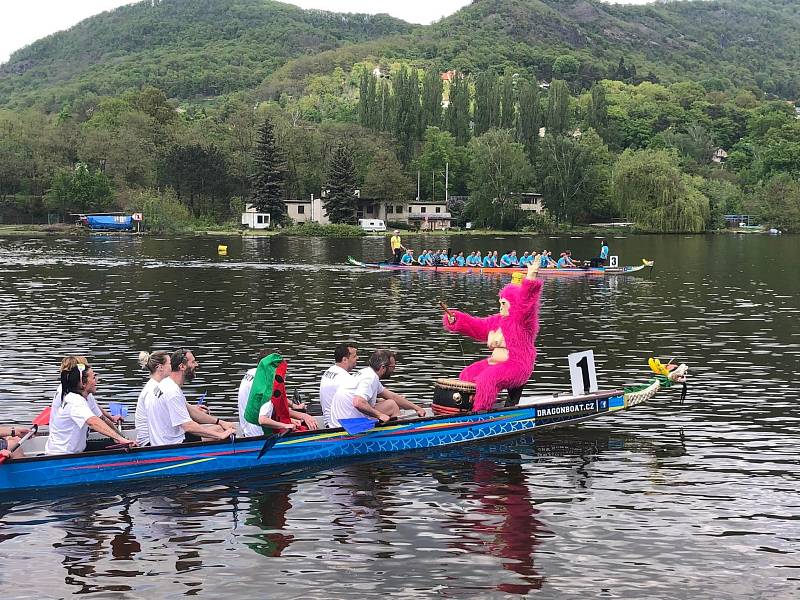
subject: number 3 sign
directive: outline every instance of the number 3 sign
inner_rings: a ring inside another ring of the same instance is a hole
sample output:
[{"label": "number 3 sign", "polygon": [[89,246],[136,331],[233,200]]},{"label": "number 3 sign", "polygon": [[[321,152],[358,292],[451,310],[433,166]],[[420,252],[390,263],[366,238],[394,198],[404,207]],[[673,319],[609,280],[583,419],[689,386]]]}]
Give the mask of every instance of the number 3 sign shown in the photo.
[{"label": "number 3 sign", "polygon": [[568,355],[572,391],[573,397],[595,392],[598,390],[593,351],[589,350],[587,351],[579,352]]}]

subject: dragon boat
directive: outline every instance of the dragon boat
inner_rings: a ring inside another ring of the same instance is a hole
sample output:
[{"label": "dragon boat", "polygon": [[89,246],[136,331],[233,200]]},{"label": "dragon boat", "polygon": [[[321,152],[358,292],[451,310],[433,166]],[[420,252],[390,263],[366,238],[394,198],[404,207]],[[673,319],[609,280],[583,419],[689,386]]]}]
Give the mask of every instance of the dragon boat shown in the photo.
[{"label": "dragon boat", "polygon": [[[375,263],[359,261],[349,256],[347,261],[349,265],[362,268],[396,271],[408,271],[454,273],[486,275],[507,275],[516,272],[525,273],[527,268],[503,267],[449,266],[442,265],[438,266],[404,265],[385,262]],[[587,266],[564,268],[540,268],[537,276],[546,277],[571,277],[631,275],[642,272],[647,268],[651,274],[655,261],[642,259],[642,264],[638,265],[613,267],[593,266]]]},{"label": "dragon boat", "polygon": [[[340,462],[348,459],[459,445],[520,435],[540,430],[569,425],[630,409],[648,401],[660,390],[681,382],[685,383],[687,366],[683,364],[669,371],[659,364],[654,376],[642,385],[578,395],[556,394],[522,397],[516,406],[501,407],[478,413],[452,409],[436,414],[428,408],[426,416],[373,425],[358,434],[339,428],[220,441],[187,443],[167,446],[124,449],[89,450],[78,454],[45,456],[43,452],[46,436],[33,437],[24,443],[25,458],[9,460],[0,465],[0,494],[4,497],[34,490],[66,490],[84,486],[108,485],[162,478],[198,476],[222,476],[261,469],[277,470]],[[90,436],[90,448],[113,443],[110,439],[95,438]],[[452,394],[455,406],[461,402],[461,393]],[[135,430],[124,431],[127,437],[135,440]]]}]

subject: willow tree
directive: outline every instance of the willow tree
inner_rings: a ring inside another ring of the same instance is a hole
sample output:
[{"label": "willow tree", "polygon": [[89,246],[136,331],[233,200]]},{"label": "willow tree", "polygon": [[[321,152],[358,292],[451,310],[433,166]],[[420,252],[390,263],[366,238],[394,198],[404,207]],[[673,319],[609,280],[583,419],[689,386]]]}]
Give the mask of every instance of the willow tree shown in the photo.
[{"label": "willow tree", "polygon": [[682,173],[679,166],[679,159],[676,153],[664,150],[642,150],[636,151],[628,149],[620,156],[615,165],[612,179],[613,199],[620,214],[648,230],[660,232],[700,232],[704,230],[709,216],[709,202],[707,197],[700,192],[694,179]]}]

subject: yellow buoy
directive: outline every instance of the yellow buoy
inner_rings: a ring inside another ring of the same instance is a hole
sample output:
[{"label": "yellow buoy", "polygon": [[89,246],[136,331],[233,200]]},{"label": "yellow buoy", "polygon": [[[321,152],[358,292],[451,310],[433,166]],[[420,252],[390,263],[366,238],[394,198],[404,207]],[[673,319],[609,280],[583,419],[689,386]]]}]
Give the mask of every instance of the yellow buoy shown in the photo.
[{"label": "yellow buoy", "polygon": [[227,248],[229,248],[225,245],[218,245],[218,254],[222,256],[227,255]]}]

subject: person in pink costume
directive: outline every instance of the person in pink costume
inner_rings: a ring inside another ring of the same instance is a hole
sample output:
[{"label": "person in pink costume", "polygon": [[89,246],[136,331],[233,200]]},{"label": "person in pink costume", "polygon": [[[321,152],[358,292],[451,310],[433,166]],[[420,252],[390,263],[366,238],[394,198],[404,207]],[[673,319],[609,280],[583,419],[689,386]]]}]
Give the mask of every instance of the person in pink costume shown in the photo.
[{"label": "person in pink costume", "polygon": [[534,344],[539,328],[538,314],[542,283],[536,277],[540,263],[540,254],[529,264],[526,277],[519,283],[511,282],[500,291],[500,313],[487,317],[479,318],[460,311],[446,310],[442,320],[445,329],[462,334],[487,344],[492,353],[489,358],[470,364],[461,371],[458,379],[476,383],[476,393],[472,409],[478,411],[492,408],[501,390],[521,387],[527,382],[534,368],[537,352]]}]

